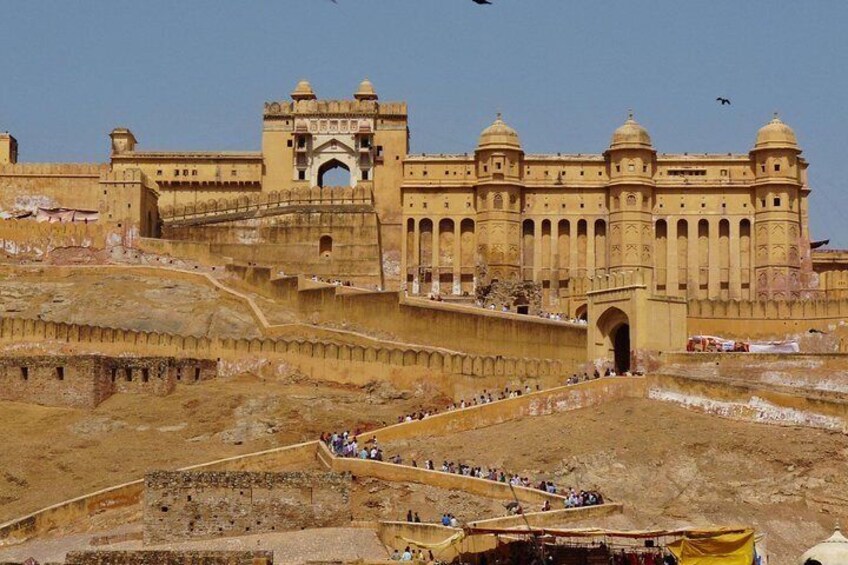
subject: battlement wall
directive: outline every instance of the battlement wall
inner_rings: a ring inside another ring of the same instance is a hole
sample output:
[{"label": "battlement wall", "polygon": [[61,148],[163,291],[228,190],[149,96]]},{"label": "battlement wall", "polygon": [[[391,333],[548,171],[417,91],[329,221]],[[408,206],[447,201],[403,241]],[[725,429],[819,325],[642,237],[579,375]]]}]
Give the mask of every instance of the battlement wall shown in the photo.
[{"label": "battlement wall", "polygon": [[813,329],[828,331],[830,326],[848,318],[848,299],[791,301],[770,300],[766,301],[740,301],[690,300],[688,304],[688,330],[690,335],[719,335],[723,337],[749,339],[777,337],[804,332]]},{"label": "battlement wall", "polygon": [[336,363],[347,366],[349,370],[357,370],[358,364],[378,364],[386,366],[415,367],[437,373],[485,377],[494,376],[539,379],[548,378],[559,379],[571,374],[575,366],[562,360],[476,355],[415,346],[363,346],[320,340],[302,340],[265,338],[239,339],[186,336],[155,332],[139,332],[131,330],[19,318],[1,318],[0,323],[0,343],[31,343],[54,342],[94,346],[100,351],[122,353],[129,350],[139,355],[150,354],[186,358],[217,359],[223,357],[240,359],[251,354],[272,358],[291,355]]},{"label": "battlement wall", "polygon": [[369,184],[363,184],[356,187],[297,187],[287,190],[240,196],[236,198],[212,200],[174,206],[165,206],[161,208],[160,215],[166,221],[172,222],[191,219],[207,218],[236,213],[268,211],[283,207],[300,206],[373,205],[373,190]]},{"label": "battlement wall", "polygon": [[635,286],[650,286],[651,283],[650,276],[647,272],[638,269],[630,271],[620,271],[600,276],[588,277],[579,285],[581,290],[587,293],[592,292],[597,292]]},{"label": "battlement wall", "polygon": [[351,518],[350,500],[351,478],[349,474],[302,472],[268,473],[234,472],[158,471],[145,476],[143,519],[145,543],[151,544],[192,539],[204,539],[269,532],[349,525]]},{"label": "battlement wall", "polygon": [[92,178],[100,178],[101,175],[109,170],[109,164],[93,163],[17,163],[0,165],[0,177],[13,176],[80,176]]},{"label": "battlement wall", "polygon": [[399,116],[405,116],[407,112],[407,104],[403,102],[379,102],[372,100],[301,100],[297,101],[272,101],[265,104],[264,113],[265,119],[287,116],[294,114],[301,115],[308,115],[312,114],[323,117],[330,114],[339,114],[348,115],[353,114]]}]

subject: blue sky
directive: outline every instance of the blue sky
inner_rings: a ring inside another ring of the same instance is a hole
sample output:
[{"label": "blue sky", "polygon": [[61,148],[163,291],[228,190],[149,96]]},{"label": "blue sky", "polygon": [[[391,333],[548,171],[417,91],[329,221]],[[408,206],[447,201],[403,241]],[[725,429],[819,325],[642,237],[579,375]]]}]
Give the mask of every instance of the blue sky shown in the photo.
[{"label": "blue sky", "polygon": [[[659,152],[748,151],[758,128],[776,111],[795,129],[811,167],[811,226],[813,238],[830,237],[834,244],[848,247],[848,188],[839,176],[848,132],[848,3],[843,0],[790,1],[648,1],[494,0],[493,6],[477,6],[470,0],[300,0],[220,2],[176,1],[2,2],[0,28],[0,130],[10,130],[20,141],[22,161],[106,161],[109,130],[118,125],[132,128],[144,149],[259,149],[262,106],[266,100],[286,98],[299,78],[309,78],[320,97],[349,97],[363,76],[372,79],[382,99],[409,102],[413,152],[461,152],[473,150],[478,133],[499,112],[519,131],[527,152],[601,152],[630,107],[650,132]],[[732,98],[731,108],[716,105],[716,95]]]}]

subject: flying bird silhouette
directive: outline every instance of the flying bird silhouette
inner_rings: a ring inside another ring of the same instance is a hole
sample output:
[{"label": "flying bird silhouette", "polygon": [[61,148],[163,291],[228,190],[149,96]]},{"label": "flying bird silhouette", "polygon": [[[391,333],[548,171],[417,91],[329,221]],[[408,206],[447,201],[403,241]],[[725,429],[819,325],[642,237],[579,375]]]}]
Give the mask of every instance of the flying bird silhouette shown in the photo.
[{"label": "flying bird silhouette", "polygon": [[717,97],[716,100],[717,101],[723,106],[724,105],[731,105],[731,101],[729,99],[721,97]]},{"label": "flying bird silhouette", "polygon": [[492,3],[491,1],[487,0],[471,0],[475,3],[479,5],[491,5]]}]

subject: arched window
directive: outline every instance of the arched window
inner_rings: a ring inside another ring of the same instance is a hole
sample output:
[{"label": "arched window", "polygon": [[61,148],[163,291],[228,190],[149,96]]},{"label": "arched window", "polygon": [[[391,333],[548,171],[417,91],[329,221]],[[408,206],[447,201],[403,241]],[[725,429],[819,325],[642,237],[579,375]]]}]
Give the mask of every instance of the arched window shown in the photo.
[{"label": "arched window", "polygon": [[321,166],[318,171],[317,185],[321,187],[328,186],[351,186],[351,175],[349,167],[345,164],[337,159],[332,159]]},{"label": "arched window", "polygon": [[325,235],[320,238],[319,243],[319,256],[323,258],[328,258],[331,256],[333,243],[332,237],[328,235]]}]

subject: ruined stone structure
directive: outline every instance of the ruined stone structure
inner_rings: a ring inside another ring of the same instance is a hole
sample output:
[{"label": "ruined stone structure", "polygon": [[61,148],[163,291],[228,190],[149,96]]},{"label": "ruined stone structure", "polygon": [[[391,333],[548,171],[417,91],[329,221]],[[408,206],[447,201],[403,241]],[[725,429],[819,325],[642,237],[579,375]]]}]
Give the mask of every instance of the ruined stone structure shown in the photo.
[{"label": "ruined stone structure", "polygon": [[178,382],[185,383],[194,383],[214,378],[218,372],[215,361],[186,358],[181,359],[162,357],[111,357],[99,355],[81,355],[65,356],[51,355],[31,356],[0,356],[0,400],[11,400],[53,406],[64,406],[80,408],[94,408],[115,393],[141,393],[163,396],[171,393]]},{"label": "ruined stone structure", "polygon": [[143,518],[145,543],[154,543],[191,539],[198,539],[307,528],[339,526],[349,524],[351,517],[349,494],[351,479],[348,474],[299,472],[273,473],[231,472],[180,472],[150,472],[145,479]]}]

